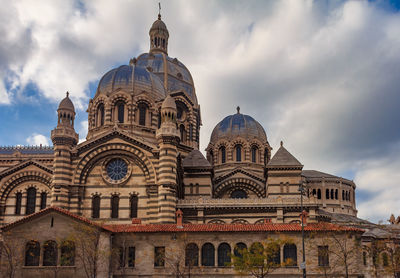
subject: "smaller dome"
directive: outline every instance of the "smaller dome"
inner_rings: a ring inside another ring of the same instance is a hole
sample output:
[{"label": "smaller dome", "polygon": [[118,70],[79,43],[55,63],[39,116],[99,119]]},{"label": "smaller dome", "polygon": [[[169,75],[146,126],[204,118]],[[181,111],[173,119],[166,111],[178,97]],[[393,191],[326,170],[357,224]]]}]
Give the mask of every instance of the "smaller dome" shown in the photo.
[{"label": "smaller dome", "polygon": [[66,92],[66,96],[60,103],[58,107],[58,110],[71,110],[69,111],[75,112],[74,106],[70,98],[69,97],[69,92]]},{"label": "smaller dome", "polygon": [[167,36],[169,36],[169,33],[165,23],[161,20],[161,16],[159,15],[158,19],[153,23],[150,29],[149,33],[150,35],[152,31],[162,32],[166,32]]},{"label": "smaller dome", "polygon": [[254,119],[250,116],[239,113],[239,106],[236,114],[225,117],[222,121],[218,123],[212,132],[210,142],[215,143],[220,139],[224,139],[229,140],[233,139],[238,136],[243,138],[249,140],[253,138],[257,138],[263,142],[267,142],[267,137],[264,128]]},{"label": "smaller dome", "polygon": [[165,99],[162,104],[162,109],[172,109],[176,110],[177,109],[176,104],[174,98],[172,98],[169,94]]}]

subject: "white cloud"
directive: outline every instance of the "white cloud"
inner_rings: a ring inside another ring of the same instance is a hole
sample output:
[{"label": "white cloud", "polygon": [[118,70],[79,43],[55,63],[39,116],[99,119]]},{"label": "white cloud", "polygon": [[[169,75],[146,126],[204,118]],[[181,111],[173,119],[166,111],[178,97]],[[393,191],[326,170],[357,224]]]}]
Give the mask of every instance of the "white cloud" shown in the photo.
[{"label": "white cloud", "polygon": [[45,136],[41,134],[35,133],[34,133],[26,139],[26,143],[27,141],[28,145],[39,146],[39,145],[48,146],[49,144],[49,139]]},{"label": "white cloud", "polygon": [[87,120],[85,121],[80,122],[80,125],[78,129],[79,139],[79,143],[81,143],[85,141],[86,139],[87,134],[88,130],[88,122]]}]

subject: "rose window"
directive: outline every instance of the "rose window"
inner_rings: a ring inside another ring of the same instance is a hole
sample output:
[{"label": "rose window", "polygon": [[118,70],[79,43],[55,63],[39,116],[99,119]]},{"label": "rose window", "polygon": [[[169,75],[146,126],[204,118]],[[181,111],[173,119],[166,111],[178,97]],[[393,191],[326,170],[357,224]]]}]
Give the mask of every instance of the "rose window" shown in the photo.
[{"label": "rose window", "polygon": [[116,181],[123,179],[127,174],[128,170],[128,166],[126,162],[124,160],[120,159],[114,159],[109,162],[106,168],[107,173],[110,179]]}]

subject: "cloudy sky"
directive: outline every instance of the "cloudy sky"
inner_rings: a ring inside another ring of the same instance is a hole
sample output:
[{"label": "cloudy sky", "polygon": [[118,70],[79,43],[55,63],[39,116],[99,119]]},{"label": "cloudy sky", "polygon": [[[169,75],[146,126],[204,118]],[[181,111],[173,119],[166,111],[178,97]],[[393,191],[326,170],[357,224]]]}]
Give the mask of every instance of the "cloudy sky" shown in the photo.
[{"label": "cloudy sky", "polygon": [[[202,114],[201,148],[206,148],[212,129],[222,118],[235,112],[235,106],[240,105],[242,113],[251,115],[265,127],[271,145],[276,151],[280,140],[305,165],[305,169],[315,169],[356,180],[357,188],[357,204],[360,217],[374,221],[387,220],[391,213],[400,215],[400,93],[400,4],[396,1],[221,1],[165,1],[161,1],[163,19],[170,30],[169,55],[178,58],[188,67],[193,76]],[[98,81],[105,72],[149,50],[148,31],[158,12],[158,1],[92,1],[16,0],[3,2],[0,8],[0,145],[23,145],[50,144],[50,130],[56,126],[56,111],[58,103],[69,90],[77,110],[76,128],[81,139],[86,137],[88,100],[94,95]]]}]

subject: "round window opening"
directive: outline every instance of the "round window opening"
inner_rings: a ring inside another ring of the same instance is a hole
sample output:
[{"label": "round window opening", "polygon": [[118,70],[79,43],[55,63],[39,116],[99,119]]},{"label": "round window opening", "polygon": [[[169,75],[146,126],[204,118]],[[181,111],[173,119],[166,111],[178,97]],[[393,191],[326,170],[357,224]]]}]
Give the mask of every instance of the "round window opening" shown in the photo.
[{"label": "round window opening", "polygon": [[126,175],[128,171],[128,166],[126,162],[124,160],[120,159],[113,159],[108,163],[106,167],[107,173],[110,179],[115,181],[123,179]]}]

